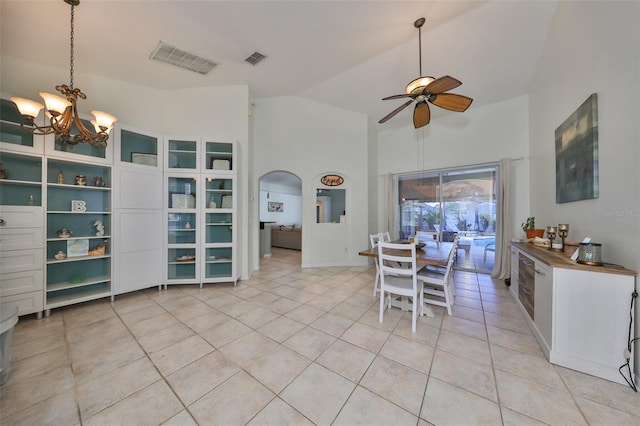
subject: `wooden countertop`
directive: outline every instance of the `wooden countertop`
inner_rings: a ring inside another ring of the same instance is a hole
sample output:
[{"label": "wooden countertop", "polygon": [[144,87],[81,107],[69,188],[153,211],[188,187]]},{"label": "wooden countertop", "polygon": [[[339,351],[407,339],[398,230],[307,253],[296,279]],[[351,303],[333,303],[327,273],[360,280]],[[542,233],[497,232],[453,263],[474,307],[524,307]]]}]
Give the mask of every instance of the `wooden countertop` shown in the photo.
[{"label": "wooden countertop", "polygon": [[600,266],[592,266],[578,263],[572,260],[561,251],[551,250],[541,247],[539,247],[527,242],[510,242],[511,245],[552,267],[572,269],[594,272],[611,273],[615,274],[637,276],[637,272],[625,268],[619,265],[611,264],[606,262]]}]

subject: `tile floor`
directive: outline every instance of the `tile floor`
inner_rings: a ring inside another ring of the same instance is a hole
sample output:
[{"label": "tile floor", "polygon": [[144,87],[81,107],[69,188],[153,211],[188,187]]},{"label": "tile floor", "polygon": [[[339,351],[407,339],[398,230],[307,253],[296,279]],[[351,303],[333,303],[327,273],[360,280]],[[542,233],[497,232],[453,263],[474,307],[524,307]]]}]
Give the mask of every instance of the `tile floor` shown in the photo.
[{"label": "tile floor", "polygon": [[299,252],[277,249],[251,280],[232,285],[175,286],[161,292],[151,289],[117,297],[115,303],[105,300],[54,310],[47,319],[22,318],[15,329],[11,378],[0,390],[0,425],[136,425],[140,424],[191,425],[314,425],[445,425],[524,425],[547,424],[640,425],[640,396],[627,387],[548,364],[504,284],[484,275],[462,272],[455,273],[457,297],[453,316],[443,315],[443,309],[434,306],[435,318],[420,317],[416,334],[410,332],[410,314],[392,308],[379,324],[376,299],[372,297],[373,267],[299,269]]}]

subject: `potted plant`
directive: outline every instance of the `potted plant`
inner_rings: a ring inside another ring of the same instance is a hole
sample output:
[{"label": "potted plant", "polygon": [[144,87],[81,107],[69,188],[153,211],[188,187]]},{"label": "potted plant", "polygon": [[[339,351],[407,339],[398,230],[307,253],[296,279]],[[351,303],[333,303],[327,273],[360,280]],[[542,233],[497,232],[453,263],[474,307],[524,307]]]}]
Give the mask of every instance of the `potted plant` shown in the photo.
[{"label": "potted plant", "polygon": [[544,229],[535,229],[535,217],[528,217],[525,222],[523,222],[521,226],[524,232],[526,233],[527,239],[530,239],[536,237],[542,238],[544,235]]}]

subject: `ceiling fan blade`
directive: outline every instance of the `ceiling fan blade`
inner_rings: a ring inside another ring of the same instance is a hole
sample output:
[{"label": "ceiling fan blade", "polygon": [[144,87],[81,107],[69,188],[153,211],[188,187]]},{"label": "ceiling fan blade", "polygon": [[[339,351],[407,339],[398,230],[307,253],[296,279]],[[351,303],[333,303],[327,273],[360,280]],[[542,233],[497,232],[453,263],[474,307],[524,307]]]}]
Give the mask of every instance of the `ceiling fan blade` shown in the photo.
[{"label": "ceiling fan blade", "polygon": [[451,90],[463,84],[458,80],[450,76],[446,75],[437,79],[432,82],[426,87],[426,91],[427,91],[433,94],[437,94]]},{"label": "ceiling fan blade", "polygon": [[430,100],[433,104],[445,109],[458,112],[462,112],[466,110],[470,105],[474,99],[464,96],[455,94],[442,93],[437,95]]},{"label": "ceiling fan blade", "polygon": [[414,127],[417,129],[421,127],[426,126],[430,121],[430,110],[427,102],[423,101],[418,103],[415,108],[413,117]]},{"label": "ceiling fan blade", "polygon": [[401,111],[413,102],[413,99],[412,99],[403,104],[384,117],[379,121],[380,124],[384,123]]},{"label": "ceiling fan blade", "polygon": [[399,95],[394,95],[387,97],[383,98],[382,100],[398,99],[410,97],[414,99],[418,96],[417,95],[409,94],[397,94]]}]

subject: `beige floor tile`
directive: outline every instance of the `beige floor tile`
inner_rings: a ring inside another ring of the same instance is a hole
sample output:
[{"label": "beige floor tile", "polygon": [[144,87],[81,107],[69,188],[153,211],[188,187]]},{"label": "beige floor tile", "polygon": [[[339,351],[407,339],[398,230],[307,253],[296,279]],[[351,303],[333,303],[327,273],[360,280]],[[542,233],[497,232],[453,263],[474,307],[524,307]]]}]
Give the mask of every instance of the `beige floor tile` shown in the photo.
[{"label": "beige floor tile", "polygon": [[452,308],[452,314],[454,317],[463,318],[484,325],[484,315],[482,310],[471,308],[457,304],[454,304]]},{"label": "beige floor tile", "polygon": [[459,355],[475,362],[484,364],[490,366],[492,361],[488,342],[452,332],[442,331],[438,339],[437,348],[445,351]]},{"label": "beige floor tile", "polygon": [[61,309],[64,318],[65,326],[69,328],[81,326],[81,327],[108,319],[117,317],[117,315],[106,298],[86,303],[75,306],[75,305]]},{"label": "beige floor tile", "polygon": [[530,355],[498,345],[492,345],[491,349],[494,362],[494,368],[530,380],[543,384],[563,389],[565,386],[558,373],[554,365],[549,363],[546,358],[536,355]]},{"label": "beige floor tile", "polygon": [[12,362],[15,362],[25,358],[45,352],[49,350],[58,348],[66,345],[66,341],[63,328],[57,328],[52,334],[39,337],[34,339],[30,339],[21,343],[13,343],[11,347],[11,356]]},{"label": "beige floor tile", "polygon": [[333,336],[338,337],[341,335],[349,328],[353,325],[353,321],[337,315],[330,313],[326,313],[310,324],[310,327],[317,329]]},{"label": "beige floor tile", "polygon": [[456,333],[476,338],[482,340],[487,340],[487,334],[485,325],[466,319],[458,317],[445,315],[442,324],[442,330]]},{"label": "beige floor tile", "polygon": [[419,413],[425,388],[427,381],[427,375],[419,372],[402,364],[386,358],[382,356],[378,356],[374,361],[360,382],[360,386],[369,390],[399,406],[417,416]]},{"label": "beige floor tile", "polygon": [[272,350],[279,345],[278,343],[257,332],[254,331],[241,337],[220,349],[227,357],[240,366],[245,367],[252,362],[264,354]]},{"label": "beige floor tile", "polygon": [[311,363],[308,359],[283,346],[278,346],[259,357],[246,366],[245,370],[253,377],[259,381],[273,392],[277,394]]},{"label": "beige floor tile", "polygon": [[214,351],[216,349],[198,335],[193,335],[156,352],[149,354],[150,358],[163,376],[167,376],[172,373]]},{"label": "beige floor tile", "polygon": [[[396,328],[403,317],[405,316],[406,312],[394,307],[385,309],[382,323],[379,319],[379,305],[377,304],[372,307],[363,315],[358,319],[358,323],[387,332],[391,332]],[[409,318],[411,318],[411,313],[409,312]]]},{"label": "beige floor tile", "polygon": [[127,313],[146,308],[157,304],[150,298],[150,294],[146,291],[137,291],[116,296],[112,307],[116,313],[120,316]]},{"label": "beige floor tile", "polygon": [[[425,344],[435,348],[440,332],[440,324],[443,319],[442,312],[440,315],[436,314],[436,318],[422,317],[418,318],[418,325],[415,333],[412,332],[410,324],[411,318],[408,314],[405,319],[401,320],[406,324],[395,328],[392,334],[403,337],[407,339]],[[437,326],[429,325],[435,323],[438,322]]]},{"label": "beige floor tile", "polygon": [[496,344],[528,354],[538,355],[542,356],[543,354],[536,339],[531,335],[519,333],[497,327],[487,326],[487,331],[491,345]]},{"label": "beige floor tile", "polygon": [[233,375],[240,371],[239,367],[218,350],[207,355],[171,374],[166,378],[171,387],[179,397],[186,407],[219,385]]},{"label": "beige floor tile", "polygon": [[190,328],[194,331],[198,333],[216,326],[230,320],[229,316],[221,312],[214,309],[215,308],[210,308],[212,311],[198,316],[192,316],[181,320],[183,324]]},{"label": "beige floor tile", "polygon": [[272,311],[265,308],[256,306],[254,309],[237,317],[236,318],[243,323],[252,328],[256,329],[269,322],[277,319],[280,315]]},{"label": "beige floor tile", "polygon": [[485,320],[486,324],[492,326],[509,330],[524,334],[531,334],[531,330],[521,313],[515,314],[510,313],[500,314],[485,312]]},{"label": "beige floor tile", "polygon": [[74,391],[74,387],[73,374],[70,365],[67,365],[44,372],[41,374],[21,380],[10,380],[5,385],[0,388],[0,418],[4,419],[17,412],[24,410],[33,405],[50,398],[60,393],[68,393],[73,395]]},{"label": "beige floor tile", "polygon": [[77,390],[79,410],[82,420],[85,421],[93,415],[157,381],[161,378],[151,362],[146,357],[135,361],[130,364],[114,370],[108,373],[78,385]]},{"label": "beige floor tile", "polygon": [[358,323],[356,323],[346,331],[341,337],[341,339],[351,343],[376,354],[381,348],[391,333],[383,331]]},{"label": "beige floor tile", "polygon": [[454,301],[454,304],[460,306],[473,309],[479,310],[483,309],[482,301],[478,298],[472,297],[468,297],[464,295],[460,294],[456,294]]},{"label": "beige floor tile", "polygon": [[272,311],[283,315],[301,306],[301,303],[288,299],[285,297],[280,297],[267,305],[268,309],[272,310]]},{"label": "beige floor tile", "polygon": [[549,424],[586,424],[585,420],[570,395],[564,390],[530,381],[498,370],[495,372],[499,397],[502,405],[515,411]]},{"label": "beige floor tile", "polygon": [[431,367],[431,364],[434,351],[430,346],[395,335],[391,335],[384,345],[380,352],[380,355],[414,369],[427,375]]},{"label": "beige floor tile", "polygon": [[316,362],[350,380],[355,383],[358,383],[375,358],[375,354],[342,340],[338,339],[321,355],[316,360]]},{"label": "beige floor tile", "polygon": [[245,424],[266,406],[275,396],[272,392],[243,371],[239,372],[189,407],[190,412],[199,424],[226,425],[236,425]]},{"label": "beige floor tile", "polygon": [[434,378],[430,378],[426,390],[420,416],[424,420],[436,425],[497,425],[501,424],[500,408],[497,404],[465,390]]},{"label": "beige floor tile", "polygon": [[586,419],[589,425],[640,425],[640,417],[612,408],[584,398],[576,397],[575,399]]},{"label": "beige floor tile", "polygon": [[75,325],[72,327],[66,327],[65,334],[67,342],[71,343],[75,343],[90,339],[98,339],[102,336],[109,333],[122,333],[126,331],[126,327],[118,317],[114,316],[102,320],[93,322],[90,324]]},{"label": "beige floor tile", "polygon": [[257,331],[266,336],[276,341],[281,343],[305,327],[305,325],[297,321],[281,316],[274,320],[261,326]]},{"label": "beige floor tile", "polygon": [[66,346],[62,346],[15,362],[11,362],[11,371],[8,380],[5,385],[16,383],[31,377],[34,377],[52,370],[62,367],[67,367],[71,365],[71,361]]},{"label": "beige floor tile", "polygon": [[561,367],[556,366],[557,370],[562,377],[568,387],[576,396],[594,401],[604,405],[624,411],[635,416],[640,417],[640,393],[634,392],[627,386],[619,384],[576,371]]},{"label": "beige floor tile", "polygon": [[125,340],[124,342],[106,347],[104,350],[94,356],[88,356],[73,362],[73,368],[75,379],[77,383],[82,383],[112,371],[139,359],[145,356],[144,351],[136,344],[132,344]]},{"label": "beige floor tile", "polygon": [[[86,426],[154,424],[159,424],[171,418],[184,408],[177,398],[164,381],[160,380],[149,386],[124,399],[83,422]],[[143,411],[139,407],[144,407]]]},{"label": "beige floor tile", "polygon": [[248,424],[248,426],[268,426],[286,425],[307,426],[311,426],[314,424],[279,398],[274,398],[271,402],[254,417]]},{"label": "beige floor tile", "polygon": [[252,331],[249,327],[234,319],[229,320],[211,328],[199,333],[200,335],[216,348],[220,348],[249,333]]},{"label": "beige floor tile", "polygon": [[161,315],[166,315],[167,313],[166,309],[159,305],[151,299],[146,299],[150,302],[145,302],[145,306],[143,308],[136,310],[129,310],[126,312],[119,313],[119,316],[122,321],[129,326],[151,318],[157,317]]},{"label": "beige floor tile", "polygon": [[309,327],[306,327],[285,341],[283,344],[289,348],[306,357],[312,360],[316,358],[337,339],[336,338],[327,334]]},{"label": "beige floor tile", "polygon": [[180,323],[178,323],[155,332],[146,334],[138,337],[138,342],[147,353],[153,353],[182,340],[194,334],[193,330]]},{"label": "beige floor tile", "polygon": [[369,310],[369,307],[357,305],[350,303],[348,299],[339,304],[333,308],[330,312],[336,315],[352,320],[356,321],[364,314]]},{"label": "beige floor tile", "polygon": [[504,426],[543,426],[547,424],[542,422],[541,422],[525,415],[509,409],[505,407],[501,407],[502,417]]},{"label": "beige floor tile", "polygon": [[246,313],[251,312],[258,308],[258,306],[252,303],[239,298],[237,302],[233,304],[219,306],[215,307],[222,312],[232,317],[237,318],[241,315]]},{"label": "beige floor tile", "polygon": [[180,307],[171,311],[174,316],[181,321],[184,322],[192,318],[198,317],[203,315],[220,313],[216,309],[207,304],[203,302],[197,301],[192,301],[192,303]]},{"label": "beige floor tile", "polygon": [[14,426],[53,425],[80,425],[80,420],[75,399],[73,392],[60,392],[48,399],[41,401],[30,406],[26,409],[9,416],[2,415],[2,424]]},{"label": "beige floor tile", "polygon": [[350,397],[332,425],[338,426],[365,425],[416,425],[418,418],[414,415],[393,404],[377,395],[359,386],[358,386]]},{"label": "beige floor tile", "polygon": [[53,311],[49,317],[44,317],[39,320],[33,315],[19,317],[19,322],[14,326],[13,344],[16,345],[22,344],[30,340],[55,334],[64,333],[64,326],[62,313]]},{"label": "beige floor tile", "polygon": [[198,426],[198,425],[189,412],[185,409],[186,410],[181,411],[170,419],[163,423],[162,422],[162,426]]},{"label": "beige floor tile", "polygon": [[497,393],[493,375],[493,371],[490,365],[482,364],[456,354],[440,350],[436,350],[434,357],[433,365],[431,369],[431,377],[435,378],[452,385],[457,386],[492,401],[497,402]]},{"label": "beige floor tile", "polygon": [[356,385],[343,377],[317,364],[313,363],[300,375],[280,394],[281,398],[313,422],[320,425],[328,425],[333,421]]},{"label": "beige floor tile", "polygon": [[325,314],[325,311],[306,305],[302,305],[286,313],[285,316],[289,318],[297,321],[307,325],[311,324],[314,321],[321,316]]}]

